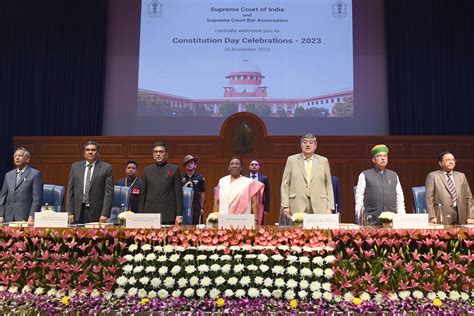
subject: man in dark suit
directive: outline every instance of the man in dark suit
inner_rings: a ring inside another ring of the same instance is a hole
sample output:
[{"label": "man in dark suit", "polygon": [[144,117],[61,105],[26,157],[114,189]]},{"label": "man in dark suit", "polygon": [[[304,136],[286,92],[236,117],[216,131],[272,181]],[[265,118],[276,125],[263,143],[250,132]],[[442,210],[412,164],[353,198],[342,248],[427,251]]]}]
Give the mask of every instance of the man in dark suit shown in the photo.
[{"label": "man in dark suit", "polygon": [[114,188],[114,184],[112,166],[105,162],[98,160],[99,156],[99,145],[93,141],[88,141],[84,146],[84,160],[73,163],[71,167],[67,190],[68,190],[67,196],[69,219],[70,223],[106,222],[110,214],[113,200]]},{"label": "man in dark suit", "polygon": [[248,177],[259,181],[264,184],[264,190],[263,194],[264,196],[262,197],[264,208],[264,215],[262,218],[261,222],[258,224],[263,225],[264,223],[264,218],[269,215],[270,207],[270,187],[268,177],[259,173],[260,168],[260,164],[257,160],[253,160],[250,162],[249,169],[250,172]]},{"label": "man in dark suit", "polygon": [[136,161],[131,160],[127,162],[125,171],[126,177],[117,181],[114,185],[121,186],[130,187],[130,202],[129,209],[136,214],[139,210],[139,199],[141,188],[141,179],[137,178],[138,164]]},{"label": "man in dark suit", "polygon": [[153,145],[153,158],[157,162],[144,168],[142,180],[142,185],[140,194],[139,213],[161,213],[162,223],[166,225],[175,224],[180,224],[183,220],[183,197],[180,171],[178,166],[171,164],[167,162],[168,154],[167,144],[163,142],[158,142]]},{"label": "man in dark suit", "polygon": [[5,176],[0,198],[0,222],[23,221],[33,222],[34,213],[40,211],[43,199],[43,182],[41,172],[33,168],[28,165],[30,154],[25,148],[18,148],[14,153],[13,158],[16,168],[8,172]]}]

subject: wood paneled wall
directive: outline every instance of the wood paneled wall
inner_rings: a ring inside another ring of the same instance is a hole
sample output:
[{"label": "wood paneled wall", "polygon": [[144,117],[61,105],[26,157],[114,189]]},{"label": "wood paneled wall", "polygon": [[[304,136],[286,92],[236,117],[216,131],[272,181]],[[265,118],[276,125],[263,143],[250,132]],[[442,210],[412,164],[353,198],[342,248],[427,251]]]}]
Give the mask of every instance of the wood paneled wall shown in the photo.
[{"label": "wood paneled wall", "polygon": [[[83,137],[15,137],[14,142],[16,147],[27,147],[31,153],[30,164],[42,171],[45,183],[67,185],[70,166],[73,162],[83,159],[83,144],[89,140],[96,140],[100,145],[100,157],[113,165],[115,180],[124,177],[125,162],[132,159],[138,161],[140,176],[144,166],[153,163],[152,154],[152,144],[157,141],[166,141],[169,147],[169,162],[180,165],[183,172],[182,162],[185,155],[190,154],[199,157],[198,171],[206,177],[206,213],[211,212],[213,187],[217,184],[219,178],[227,174],[227,160],[235,154],[233,144],[235,125],[226,120],[220,136],[186,136],[172,137],[168,136],[114,137],[105,136]],[[427,173],[438,168],[437,157],[440,152],[447,150],[453,152],[457,160],[457,170],[466,173],[469,181],[473,185],[474,153],[474,136],[319,136],[316,153],[328,157],[332,175],[339,177],[342,193],[342,220],[351,223],[354,219],[354,201],[353,188],[360,172],[373,166],[369,154],[370,149],[374,144],[384,143],[390,148],[389,159],[389,168],[398,173],[404,192],[407,212],[413,209],[412,186],[424,185]],[[287,156],[300,152],[300,136],[267,136],[266,129],[260,130],[263,123],[251,115],[238,117],[245,120],[258,132],[251,152],[238,155],[244,159],[244,171],[248,172],[248,165],[251,159],[258,159],[261,164],[261,173],[269,176],[271,189],[271,215],[265,220],[268,225],[278,221],[280,198],[280,183]]]}]

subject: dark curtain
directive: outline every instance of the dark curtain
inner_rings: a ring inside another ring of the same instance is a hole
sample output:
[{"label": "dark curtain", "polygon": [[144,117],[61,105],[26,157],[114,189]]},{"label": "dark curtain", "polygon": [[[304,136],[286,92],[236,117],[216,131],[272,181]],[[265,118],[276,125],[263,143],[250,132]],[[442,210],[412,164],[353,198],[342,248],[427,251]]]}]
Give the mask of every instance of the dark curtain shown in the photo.
[{"label": "dark curtain", "polygon": [[385,0],[385,13],[387,53],[387,73],[389,116],[389,130],[391,135],[472,135],[474,131],[474,17],[474,0]]},{"label": "dark curtain", "polygon": [[1,109],[0,160],[0,180],[6,171],[12,168],[13,136],[20,135],[38,136],[49,135],[100,135],[102,127],[107,28],[107,0],[53,1],[20,1],[11,0],[0,2],[0,105]]}]

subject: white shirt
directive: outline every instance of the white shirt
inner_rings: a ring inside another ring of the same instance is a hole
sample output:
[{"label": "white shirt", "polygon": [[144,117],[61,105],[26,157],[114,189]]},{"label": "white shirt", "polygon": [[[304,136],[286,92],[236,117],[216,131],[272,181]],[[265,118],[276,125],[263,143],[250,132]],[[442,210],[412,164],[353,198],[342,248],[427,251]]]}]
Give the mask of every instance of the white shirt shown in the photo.
[{"label": "white shirt", "polygon": [[[85,194],[86,190],[85,192],[86,185],[88,166],[89,162],[86,161],[86,165],[84,173],[84,178],[83,176],[84,181],[83,194]],[[91,163],[92,165],[91,170],[90,177],[91,179],[94,171],[94,170],[96,162],[97,161],[95,161]]]}]

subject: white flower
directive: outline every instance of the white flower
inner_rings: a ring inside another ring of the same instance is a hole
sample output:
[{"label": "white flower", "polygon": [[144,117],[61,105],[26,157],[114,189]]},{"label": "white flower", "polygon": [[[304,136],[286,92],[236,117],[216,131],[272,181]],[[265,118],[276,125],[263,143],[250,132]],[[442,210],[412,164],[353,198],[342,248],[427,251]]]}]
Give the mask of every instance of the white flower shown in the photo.
[{"label": "white flower", "polygon": [[412,296],[417,299],[418,299],[418,300],[423,298],[424,295],[423,292],[419,291],[420,290],[415,290],[414,292],[413,290]]},{"label": "white flower", "polygon": [[398,300],[398,295],[395,293],[390,293],[389,296],[389,300],[395,301]]},{"label": "white flower", "polygon": [[245,290],[241,289],[238,289],[235,293],[235,297],[240,298],[244,297],[246,294]]},{"label": "white flower", "polygon": [[370,294],[369,294],[366,292],[362,292],[359,296],[359,298],[363,301],[369,301],[371,299]]},{"label": "white flower", "polygon": [[279,248],[277,249],[283,250],[281,251],[285,251],[284,252],[289,250],[289,247],[285,245],[281,245],[277,247]]},{"label": "white flower", "polygon": [[432,301],[436,298],[436,294],[432,292],[430,292],[426,295],[429,300]]},{"label": "white flower", "polygon": [[134,257],[133,255],[128,254],[123,257],[127,260],[125,261],[133,261]]},{"label": "white flower", "polygon": [[236,266],[235,264],[233,271],[234,269],[234,273],[241,273],[244,269],[244,265],[242,264],[237,264]]},{"label": "white flower", "polygon": [[257,257],[258,260],[262,262],[266,262],[268,260],[268,256],[264,254],[259,254]]},{"label": "white flower", "polygon": [[165,245],[163,248],[163,252],[168,253],[173,252],[173,246],[169,245]]},{"label": "white flower", "polygon": [[124,288],[119,287],[119,288],[116,289],[114,293],[114,295],[118,298],[122,297],[125,293],[125,292]]},{"label": "white flower", "polygon": [[164,289],[160,289],[157,294],[159,295],[157,296],[161,299],[164,299],[168,297],[169,295],[168,291]]},{"label": "white flower", "polygon": [[132,289],[131,287],[128,291],[128,295],[131,296],[135,296],[137,293],[138,292],[137,288],[132,287]]},{"label": "white flower", "polygon": [[312,294],[312,298],[315,299],[320,299],[322,297],[322,293],[319,291],[314,291]]},{"label": "white flower", "polygon": [[209,287],[212,283],[212,280],[208,277],[206,276],[202,278],[200,282],[201,285],[205,287]]},{"label": "white flower", "polygon": [[125,265],[123,268],[124,274],[128,274],[133,270],[133,266],[129,264]]},{"label": "white flower", "polygon": [[171,296],[176,298],[181,296],[182,292],[181,290],[177,289],[173,291],[171,295]]},{"label": "white flower", "polygon": [[258,289],[254,288],[249,288],[248,292],[248,296],[252,298],[255,298],[259,296],[260,292]]},{"label": "white flower", "polygon": [[22,288],[21,292],[24,293],[28,293],[32,291],[32,288],[30,286],[26,285]]},{"label": "white flower", "polygon": [[142,245],[141,249],[144,251],[148,251],[151,250],[151,245],[149,244],[146,244]]},{"label": "white flower", "polygon": [[317,281],[313,281],[312,283],[311,281],[310,287],[311,291],[317,291],[321,289],[321,283]]},{"label": "white flower", "polygon": [[284,259],[281,255],[277,254],[276,255],[272,255],[271,258],[275,261],[280,261]]},{"label": "white flower", "polygon": [[342,297],[339,295],[335,295],[334,297],[334,301],[338,303],[342,301]]},{"label": "white flower", "polygon": [[246,257],[246,259],[256,259],[257,257],[257,255],[255,254],[247,254]]},{"label": "white flower", "polygon": [[226,264],[222,266],[221,270],[223,274],[228,274],[231,270],[231,266],[230,264]]},{"label": "white flower", "polygon": [[310,259],[309,258],[305,256],[301,256],[299,259],[299,262],[303,264],[311,262],[310,261]]},{"label": "white flower", "polygon": [[343,297],[345,301],[349,302],[353,302],[351,301],[355,298],[354,295],[350,292],[346,292],[348,293],[345,293]]},{"label": "white flower", "polygon": [[267,287],[272,287],[273,283],[273,279],[272,279],[268,277],[266,278],[265,278],[264,282],[264,286]]},{"label": "white flower", "polygon": [[304,252],[310,252],[314,251],[314,248],[307,246],[303,246],[302,248]]},{"label": "white flower", "polygon": [[269,266],[265,265],[266,264],[262,264],[258,267],[262,273],[264,273],[268,271],[269,270]]},{"label": "white flower", "polygon": [[164,281],[163,283],[166,288],[170,288],[174,287],[175,281],[173,277],[167,277]]},{"label": "white flower", "polygon": [[194,255],[190,254],[188,254],[183,257],[185,258],[183,258],[185,262],[191,261],[194,260]]},{"label": "white flower", "polygon": [[258,285],[262,285],[264,281],[263,277],[259,276],[256,276],[254,280],[255,284]]},{"label": "white flower", "polygon": [[214,300],[218,298],[220,295],[220,291],[218,289],[214,288],[212,288],[209,292],[209,297]]},{"label": "white flower", "polygon": [[288,262],[293,263],[298,262],[298,257],[292,255],[288,255],[286,259]]},{"label": "white flower", "polygon": [[315,268],[313,271],[314,275],[317,277],[322,277],[324,272],[323,271],[321,268]]},{"label": "white flower", "polygon": [[279,289],[275,289],[277,290],[273,290],[272,295],[273,297],[279,299],[277,298],[281,298],[282,294],[282,291]]},{"label": "white flower", "polygon": [[405,299],[411,296],[410,295],[411,293],[409,291],[405,290],[404,291],[400,291],[398,294],[401,299]]},{"label": "white flower", "polygon": [[195,276],[192,276],[189,280],[190,287],[191,286],[193,287],[198,284],[199,280],[199,278]]},{"label": "white flower", "polygon": [[329,292],[331,291],[331,284],[327,282],[326,282],[322,284],[322,289]]},{"label": "white flower", "polygon": [[243,276],[240,281],[240,283],[243,287],[244,285],[244,287],[249,285],[251,281],[249,276]]},{"label": "white flower", "polygon": [[279,265],[275,265],[272,269],[272,272],[277,275],[280,275],[284,273],[285,271],[284,267],[283,267]]},{"label": "white flower", "polygon": [[251,264],[252,265],[247,266],[247,270],[252,271],[257,271],[258,269],[259,268],[255,265]]},{"label": "white flower", "polygon": [[156,267],[152,266],[147,266],[145,270],[146,273],[155,273],[156,271]]},{"label": "white flower", "polygon": [[379,294],[376,294],[374,300],[375,298],[375,300],[378,304],[382,303],[382,302],[384,299],[382,294],[381,293],[377,293]]},{"label": "white flower", "polygon": [[249,245],[244,245],[240,248],[242,248],[242,250],[247,251],[251,250],[253,246]]},{"label": "white flower", "polygon": [[220,252],[225,250],[226,248],[227,250],[227,246],[219,245],[217,247],[216,245],[216,250]]},{"label": "white flower", "polygon": [[181,246],[176,246],[175,250],[178,252],[183,252],[187,249],[185,247]]},{"label": "white flower", "polygon": [[157,259],[158,262],[166,262],[167,260],[167,256],[165,255],[160,255]]},{"label": "white flower", "polygon": [[291,246],[291,250],[292,252],[301,253],[302,250],[301,247],[297,246]]},{"label": "white flower", "polygon": [[159,274],[162,275],[166,275],[168,272],[168,267],[166,266],[161,266],[158,271]]},{"label": "white flower", "polygon": [[261,294],[262,296],[267,298],[271,297],[272,294],[271,293],[267,288],[265,288],[261,290]]},{"label": "white flower", "polygon": [[232,251],[239,251],[241,249],[240,246],[231,246],[228,248]]},{"label": "white flower", "polygon": [[298,269],[297,268],[293,266],[289,266],[287,269],[288,276],[289,275],[291,275],[292,276],[297,274],[298,273]]},{"label": "white flower", "polygon": [[222,255],[220,258],[221,261],[225,261],[230,260],[233,258],[229,255]]},{"label": "white flower", "polygon": [[144,255],[141,253],[137,253],[134,257],[134,261],[136,262],[140,262],[144,260]]},{"label": "white flower", "polygon": [[469,294],[464,292],[461,292],[461,298],[463,301],[467,301],[469,298]]},{"label": "white flower", "polygon": [[138,297],[143,298],[147,296],[147,291],[143,289],[140,289],[137,294]]},{"label": "white flower", "polygon": [[180,278],[177,283],[179,287],[179,288],[183,288],[187,286],[188,282],[188,280],[184,278]]},{"label": "white flower", "polygon": [[155,246],[154,249],[156,252],[162,252],[163,251],[163,247],[161,246]]},{"label": "white flower", "polygon": [[332,270],[333,269],[327,268],[324,271],[324,273],[325,277],[329,279],[333,277],[334,273]]},{"label": "white flower", "polygon": [[150,292],[149,290],[148,297],[150,298],[154,298],[158,295],[157,294],[155,291],[151,290]]},{"label": "white flower", "polygon": [[303,279],[304,280],[301,280],[299,285],[301,289],[307,289],[309,287],[309,283],[308,281]]},{"label": "white flower", "polygon": [[239,280],[235,277],[232,277],[228,279],[227,282],[229,285],[236,285],[238,281]]},{"label": "white flower", "polygon": [[136,284],[137,281],[135,277],[133,276],[129,278],[128,281],[129,284],[132,285]]},{"label": "white flower", "polygon": [[330,264],[334,262],[336,259],[336,257],[332,255],[328,255],[330,256],[326,256],[324,259],[325,262]]},{"label": "white flower", "polygon": [[177,265],[173,267],[170,272],[171,272],[172,275],[177,275],[181,270],[181,266]]},{"label": "white flower", "polygon": [[153,288],[157,288],[161,285],[161,281],[160,279],[155,277],[155,278],[152,279],[150,283]]},{"label": "white flower", "polygon": [[128,249],[129,252],[133,252],[137,250],[138,249],[138,245],[137,244],[133,244],[129,246]]},{"label": "white flower", "polygon": [[275,279],[275,283],[274,281],[275,286],[279,288],[285,286],[285,282],[283,278],[279,278]]},{"label": "white flower", "polygon": [[311,269],[307,268],[302,268],[300,272],[301,276],[304,277],[308,277],[308,278],[312,276],[312,272]]},{"label": "white flower", "polygon": [[140,283],[144,285],[149,284],[147,283],[151,280],[149,278],[145,276],[145,277],[140,278],[139,281]]},{"label": "white flower", "polygon": [[[68,294],[70,297],[75,297],[77,295],[77,291],[75,290],[70,290]],[[112,293],[111,294],[112,296]]]},{"label": "white flower", "polygon": [[302,299],[305,299],[307,297],[308,293],[307,291],[303,290],[302,290],[298,292],[298,297]]},{"label": "white flower", "polygon": [[194,295],[194,289],[190,288],[189,288],[185,290],[183,294],[184,296],[190,298],[188,297],[193,297]]},{"label": "white flower", "polygon": [[312,260],[313,264],[318,264],[316,265],[322,266],[324,263],[324,259],[320,256],[316,256],[318,257],[314,257]]},{"label": "white flower", "polygon": [[8,292],[14,294],[12,293],[17,293],[18,291],[18,287],[16,286],[11,286],[10,288],[9,286]]},{"label": "white flower", "polygon": [[152,261],[156,260],[157,256],[153,253],[149,253],[145,258],[146,261]]},{"label": "white flower", "polygon": [[209,272],[209,266],[205,264],[200,265],[198,267],[198,271],[201,273],[205,273]]},{"label": "white flower", "polygon": [[328,301],[331,301],[333,298],[333,294],[329,292],[324,292],[323,294],[323,298]]},{"label": "white flower", "polygon": [[200,289],[197,289],[196,294],[198,297],[203,298],[206,294],[207,293],[206,289],[202,288],[198,288]]},{"label": "white flower", "polygon": [[211,254],[213,255],[209,256],[209,259],[215,261],[217,261],[219,259],[219,255],[217,254]]},{"label": "white flower", "polygon": [[116,283],[120,286],[122,286],[126,284],[128,280],[125,276],[119,276],[121,277],[117,278]]},{"label": "white flower", "polygon": [[290,289],[291,290],[287,290],[285,294],[285,299],[290,300],[295,298],[295,293],[294,291]]},{"label": "white flower", "polygon": [[447,297],[446,293],[442,291],[438,291],[437,294],[438,298],[443,301],[447,298]]},{"label": "white flower", "polygon": [[137,266],[133,269],[133,273],[137,274],[138,273],[142,272],[144,269],[144,267],[140,265],[138,266]]},{"label": "white flower", "polygon": [[198,262],[199,261],[203,261],[207,259],[207,256],[203,254],[199,255],[197,257]]},{"label": "white flower", "polygon": [[184,271],[188,274],[191,274],[195,272],[196,270],[195,266],[193,265],[187,265],[184,270],[186,270]]},{"label": "white flower", "polygon": [[234,294],[233,290],[229,289],[227,289],[224,291],[224,295],[229,298],[231,298]]},{"label": "white flower", "polygon": [[179,260],[180,256],[179,254],[172,254],[169,259],[170,262],[175,262]]},{"label": "white flower", "polygon": [[214,281],[217,286],[218,284],[218,286],[225,283],[225,278],[221,277],[223,276],[218,276]]},{"label": "white flower", "polygon": [[210,270],[213,272],[218,272],[220,269],[220,265],[218,264],[213,264],[210,266]]},{"label": "white flower", "polygon": [[293,279],[289,279],[286,284],[288,288],[293,289],[297,287],[298,285],[298,283]]}]

